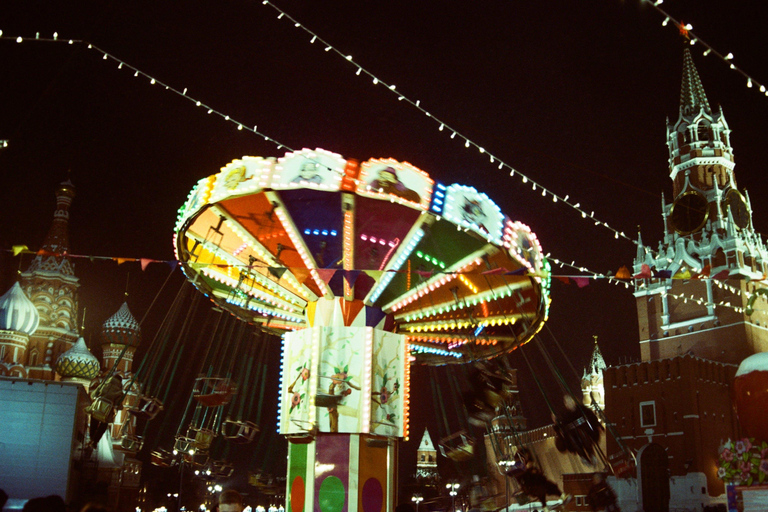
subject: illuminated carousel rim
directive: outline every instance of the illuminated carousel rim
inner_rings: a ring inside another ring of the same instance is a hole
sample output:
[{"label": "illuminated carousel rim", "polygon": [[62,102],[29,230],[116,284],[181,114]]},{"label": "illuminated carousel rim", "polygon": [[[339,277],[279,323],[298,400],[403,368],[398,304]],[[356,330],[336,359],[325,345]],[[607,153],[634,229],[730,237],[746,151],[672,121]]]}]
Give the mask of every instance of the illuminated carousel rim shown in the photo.
[{"label": "illuminated carousel rim", "polygon": [[[190,193],[190,198],[200,194],[201,187],[207,187],[205,199],[189,209],[190,199],[180,210],[176,228],[175,248],[177,256],[188,279],[203,293],[225,310],[274,334],[305,328],[303,304],[297,304],[293,315],[281,318],[279,314],[267,309],[252,311],[232,303],[228,298],[232,288],[223,287],[192,261],[185,245],[188,230],[205,212],[232,197],[241,197],[265,193],[281,193],[284,189],[271,188],[273,184],[265,181],[247,191],[239,190],[232,194],[215,197],[215,187],[225,173],[248,159],[264,162],[273,167],[281,160],[257,157],[244,157],[235,160],[226,166],[218,173],[201,179]],[[528,230],[527,235],[535,246],[536,254],[532,263],[502,243],[496,245],[489,235],[486,242],[501,251],[508,250],[506,255],[529,267],[527,277],[536,291],[537,305],[527,319],[527,327],[520,333],[507,336],[497,334],[493,336],[497,341],[496,345],[477,350],[462,351],[442,349],[439,343],[429,343],[430,335],[404,332],[409,338],[417,362],[430,364],[462,363],[476,359],[488,359],[512,350],[528,341],[542,328],[548,314],[550,278],[547,265],[534,234]],[[404,207],[420,210],[419,218],[428,215],[439,221],[444,220],[456,225],[458,232],[469,228],[432,211],[432,203],[419,204],[397,200]],[[487,198],[485,195],[471,188],[456,184],[447,186],[430,181],[436,190],[445,190],[449,187],[472,191]],[[342,190],[343,178],[338,188],[325,190],[330,193],[357,193],[357,190]],[[372,159],[358,167],[363,168],[371,162],[395,162],[390,159]],[[292,187],[291,190],[313,188],[305,182],[298,187]],[[519,226],[528,227],[518,222],[513,222],[502,214],[505,222]],[[373,197],[377,199],[393,202],[392,198]],[[387,312],[392,314],[392,303],[389,303]],[[476,231],[473,236],[479,237],[484,234]],[[451,334],[436,338],[449,339]],[[301,155],[301,151],[286,155]]]}]

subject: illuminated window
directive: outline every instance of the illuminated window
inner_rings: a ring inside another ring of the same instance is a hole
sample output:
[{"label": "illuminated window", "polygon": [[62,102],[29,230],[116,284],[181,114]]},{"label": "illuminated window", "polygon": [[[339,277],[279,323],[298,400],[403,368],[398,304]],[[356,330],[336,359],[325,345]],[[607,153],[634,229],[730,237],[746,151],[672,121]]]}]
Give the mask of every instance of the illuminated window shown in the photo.
[{"label": "illuminated window", "polygon": [[656,422],[655,401],[648,401],[644,402],[640,402],[640,415],[641,427],[651,427],[656,426]]}]

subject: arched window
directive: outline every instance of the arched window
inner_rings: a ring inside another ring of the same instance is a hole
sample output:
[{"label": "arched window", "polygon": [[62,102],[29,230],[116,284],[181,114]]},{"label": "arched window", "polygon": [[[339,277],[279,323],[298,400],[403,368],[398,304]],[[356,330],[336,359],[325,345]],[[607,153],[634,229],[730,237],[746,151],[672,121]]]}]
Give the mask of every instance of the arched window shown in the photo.
[{"label": "arched window", "polygon": [[30,351],[30,352],[28,360],[29,362],[29,366],[37,366],[38,362],[39,353],[37,349],[35,348]]},{"label": "arched window", "polygon": [[707,142],[712,140],[711,131],[709,124],[702,122],[697,125],[697,137],[698,141],[702,141]]}]

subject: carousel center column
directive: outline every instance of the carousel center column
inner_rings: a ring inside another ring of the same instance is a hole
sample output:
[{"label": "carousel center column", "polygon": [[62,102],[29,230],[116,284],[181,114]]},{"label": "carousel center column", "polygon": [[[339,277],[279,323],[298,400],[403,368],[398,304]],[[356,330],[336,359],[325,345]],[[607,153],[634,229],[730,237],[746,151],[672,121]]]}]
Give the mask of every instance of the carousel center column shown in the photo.
[{"label": "carousel center column", "polygon": [[288,512],[382,512],[394,509],[396,498],[397,438],[408,436],[409,353],[405,336],[390,332],[392,320],[379,309],[366,306],[359,300],[348,301],[343,298],[322,298],[307,307],[307,328],[284,334],[281,379],[280,432],[289,439],[286,499]]}]

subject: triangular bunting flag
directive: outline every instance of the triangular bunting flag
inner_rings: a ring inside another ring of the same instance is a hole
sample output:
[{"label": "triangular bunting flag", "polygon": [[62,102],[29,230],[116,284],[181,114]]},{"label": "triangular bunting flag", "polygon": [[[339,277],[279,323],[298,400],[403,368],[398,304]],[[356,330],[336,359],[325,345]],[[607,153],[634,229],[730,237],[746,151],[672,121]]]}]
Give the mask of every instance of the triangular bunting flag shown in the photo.
[{"label": "triangular bunting flag", "polygon": [[417,270],[416,273],[421,277],[426,279],[432,276],[433,272],[432,270],[427,271]]},{"label": "triangular bunting flag", "polygon": [[310,273],[309,269],[302,267],[291,267],[290,269],[292,273],[299,283],[304,283],[307,279],[309,277]]},{"label": "triangular bunting flag", "polygon": [[344,270],[344,278],[346,282],[349,287],[353,287],[355,283],[361,272],[360,270]]},{"label": "triangular bunting flag", "polygon": [[725,280],[729,277],[730,273],[730,269],[726,269],[719,272],[713,276],[712,275],[713,279],[721,280]]},{"label": "triangular bunting flag", "polygon": [[615,276],[615,278],[620,279],[629,279],[632,277],[627,267],[626,266],[622,266],[617,272]]},{"label": "triangular bunting flag", "polygon": [[30,251],[26,245],[15,245],[13,246],[12,247],[13,255],[16,256],[21,253],[26,251]]},{"label": "triangular bunting flag", "polygon": [[710,275],[710,271],[711,269],[709,264],[708,264],[703,267],[703,270],[693,277],[700,279],[711,276]]},{"label": "triangular bunting flag", "polygon": [[378,283],[380,280],[385,271],[379,270],[365,270],[364,272],[370,277],[374,279],[374,281]]},{"label": "triangular bunting flag", "polygon": [[570,282],[570,280],[568,276],[552,276],[556,279],[564,283],[565,284],[569,284]]},{"label": "triangular bunting flag", "polygon": [[273,267],[269,266],[268,269],[269,273],[276,277],[279,280],[286,271],[288,269],[285,267]]},{"label": "triangular bunting flag", "polygon": [[118,257],[116,258],[112,258],[118,263],[116,264],[120,265],[126,262],[133,261],[135,261],[131,258],[122,258]]},{"label": "triangular bunting flag", "polygon": [[650,268],[651,267],[647,264],[642,264],[641,267],[641,271],[633,277],[636,279],[650,279],[652,276]]},{"label": "triangular bunting flag", "polygon": [[365,305],[362,301],[347,301],[342,299],[341,307],[342,309],[342,314],[345,326],[351,326],[357,316]]},{"label": "triangular bunting flag", "polygon": [[657,270],[654,275],[654,277],[661,278],[671,278],[672,276],[672,272],[668,270]]},{"label": "triangular bunting flag", "polygon": [[589,285],[589,278],[585,277],[574,277],[572,278],[579,288],[582,288]]},{"label": "triangular bunting flag", "polygon": [[140,261],[140,263],[142,271],[146,270],[146,268],[153,260],[145,258],[141,258]]},{"label": "triangular bunting flag", "polygon": [[688,267],[681,269],[673,275],[673,279],[681,279],[685,280],[687,279],[691,279],[691,274],[688,268],[686,268]]},{"label": "triangular bunting flag", "polygon": [[507,268],[502,267],[499,267],[481,272],[481,274],[492,275],[500,274],[504,274],[508,272]]},{"label": "triangular bunting flag", "polygon": [[179,263],[179,261],[177,260],[171,260],[166,262],[170,267],[172,272],[178,267]]},{"label": "triangular bunting flag", "polygon": [[521,268],[511,271],[506,272],[505,275],[523,275],[529,270],[525,267],[521,267]]},{"label": "triangular bunting flag", "polygon": [[317,269],[317,271],[320,276],[320,277],[325,284],[328,284],[330,281],[334,276],[336,272],[336,269]]}]

